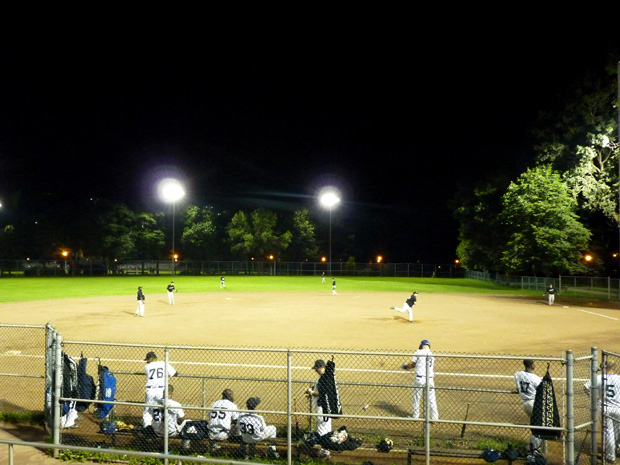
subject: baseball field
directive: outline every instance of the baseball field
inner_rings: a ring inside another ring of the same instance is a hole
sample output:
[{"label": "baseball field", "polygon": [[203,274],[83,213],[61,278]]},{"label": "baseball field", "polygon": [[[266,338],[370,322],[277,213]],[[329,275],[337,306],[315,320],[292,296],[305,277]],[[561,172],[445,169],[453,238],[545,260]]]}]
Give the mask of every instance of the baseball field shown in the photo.
[{"label": "baseball field", "polygon": [[[620,352],[620,312],[617,304],[598,301],[570,301],[558,296],[554,306],[548,306],[542,294],[498,288],[491,284],[459,279],[371,278],[337,278],[337,295],[332,295],[331,280],[321,283],[321,277],[227,277],[225,290],[219,288],[219,277],[174,277],[176,289],[174,307],[168,304],[166,289],[170,277],[69,278],[2,279],[0,287],[4,303],[0,304],[0,322],[7,324],[44,324],[51,321],[65,339],[160,344],[210,345],[413,351],[421,339],[431,339],[434,352],[561,355],[569,348],[578,353],[588,352],[593,347]],[[419,292],[413,323],[407,321],[406,314],[390,310],[390,306],[400,306],[414,290]],[[146,297],[145,318],[135,317],[137,286],[142,286]]]},{"label": "baseball field", "polygon": [[[477,354],[562,357],[569,348],[576,354],[587,354],[594,347],[620,353],[620,309],[615,302],[566,300],[560,294],[550,307],[541,292],[530,292],[496,287],[492,284],[460,279],[414,278],[337,278],[336,295],[332,293],[331,278],[321,283],[321,277],[264,277],[226,276],[226,289],[221,289],[219,277],[175,277],[175,305],[169,305],[166,289],[171,277],[141,277],[2,279],[0,289],[4,301],[0,306],[0,324],[42,325],[49,322],[69,341],[102,341],[160,345],[216,346],[386,351],[412,353],[422,339],[430,339],[434,353]],[[419,292],[413,323],[408,322],[406,313],[399,313],[389,307],[400,306],[413,291]],[[145,318],[135,317],[137,287],[141,285],[146,296]],[[0,341],[0,353],[21,350],[17,341]],[[349,404],[364,404],[366,400],[346,399]],[[511,410],[519,404],[510,399]],[[136,394],[142,390],[137,380]],[[25,349],[30,342],[22,341]]]}]

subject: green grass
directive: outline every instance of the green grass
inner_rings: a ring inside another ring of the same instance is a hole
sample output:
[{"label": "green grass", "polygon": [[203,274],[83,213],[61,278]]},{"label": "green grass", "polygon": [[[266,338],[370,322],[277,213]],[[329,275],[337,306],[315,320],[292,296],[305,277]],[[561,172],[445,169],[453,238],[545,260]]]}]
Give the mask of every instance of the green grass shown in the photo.
[{"label": "green grass", "polygon": [[[171,280],[170,276],[133,276],[111,277],[76,277],[0,278],[0,294],[3,302],[29,301],[38,300],[106,296],[129,295],[135,294],[138,286],[143,286],[145,295],[164,293],[167,285]],[[527,294],[527,292],[497,286],[493,284],[468,279],[438,278],[336,277],[337,292],[399,292],[406,294],[415,291],[426,293]],[[175,276],[174,280],[178,292],[194,293],[199,292],[249,292],[323,291],[331,290],[331,279],[327,279],[325,284],[321,284],[321,276],[303,277],[255,276],[230,276],[226,276],[226,290],[219,290],[219,276]]]}]

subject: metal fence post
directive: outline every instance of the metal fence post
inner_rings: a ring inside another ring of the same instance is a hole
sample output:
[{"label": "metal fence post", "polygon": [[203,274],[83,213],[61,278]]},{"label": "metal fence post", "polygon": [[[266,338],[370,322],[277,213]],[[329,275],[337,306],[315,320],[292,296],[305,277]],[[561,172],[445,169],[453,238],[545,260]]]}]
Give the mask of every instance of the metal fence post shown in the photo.
[{"label": "metal fence post", "polygon": [[[290,349],[287,352],[287,464],[290,465],[292,462],[292,415],[291,411],[292,401],[292,355]],[[296,440],[300,440],[297,437]]]},{"label": "metal fence post", "polygon": [[[62,382],[62,335],[58,333],[55,333],[55,366],[53,404],[53,444],[60,445],[60,402]],[[54,458],[58,458],[58,449],[54,449],[53,456]]]},{"label": "metal fence post", "polygon": [[566,420],[567,442],[567,455],[566,459],[568,464],[575,464],[574,453],[574,439],[575,435],[574,414],[574,388],[573,384],[574,364],[574,359],[572,350],[566,350]]},{"label": "metal fence post", "polygon": [[592,346],[591,351],[592,356],[591,361],[590,379],[591,383],[590,396],[590,405],[591,415],[590,419],[591,423],[590,448],[590,465],[597,465],[597,439],[598,433],[597,428],[598,392],[599,389],[597,373],[598,369],[598,349]]}]

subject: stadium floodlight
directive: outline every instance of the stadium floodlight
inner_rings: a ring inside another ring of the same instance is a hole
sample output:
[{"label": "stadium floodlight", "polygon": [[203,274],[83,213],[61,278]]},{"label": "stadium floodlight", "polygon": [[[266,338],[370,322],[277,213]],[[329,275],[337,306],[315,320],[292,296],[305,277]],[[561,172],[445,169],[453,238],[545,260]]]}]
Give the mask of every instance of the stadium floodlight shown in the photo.
[{"label": "stadium floodlight", "polygon": [[172,266],[172,270],[171,272],[174,276],[176,267],[175,260],[175,206],[178,201],[184,197],[185,193],[183,187],[179,181],[175,179],[168,178],[161,181],[158,188],[161,197],[163,201],[172,204],[172,260],[171,258]]},{"label": "stadium floodlight", "polygon": [[332,232],[331,223],[332,211],[333,207],[339,203],[340,199],[338,191],[334,188],[325,188],[321,193],[319,197],[321,204],[329,209],[329,256],[328,271],[331,275],[332,251]]}]

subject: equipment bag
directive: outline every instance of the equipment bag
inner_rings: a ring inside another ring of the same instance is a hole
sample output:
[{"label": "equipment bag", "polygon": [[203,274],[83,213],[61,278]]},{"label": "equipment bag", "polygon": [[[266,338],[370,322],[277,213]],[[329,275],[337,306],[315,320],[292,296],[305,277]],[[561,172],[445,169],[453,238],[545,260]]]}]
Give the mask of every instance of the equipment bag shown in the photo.
[{"label": "equipment bag", "polygon": [[[87,359],[82,356],[78,362],[77,375],[78,398],[84,399],[95,400],[96,392],[96,385],[92,376],[88,375],[86,369],[87,363]],[[76,403],[76,409],[78,412],[82,412],[88,409],[92,402],[82,401]]]},{"label": "equipment bag", "polygon": [[[98,368],[99,379],[98,398],[99,400],[108,401],[114,401],[117,388],[117,381],[114,375],[109,370],[107,366],[104,366],[99,363]],[[99,403],[95,413],[95,417],[103,419],[109,415],[113,407],[113,404],[107,404]]]}]

